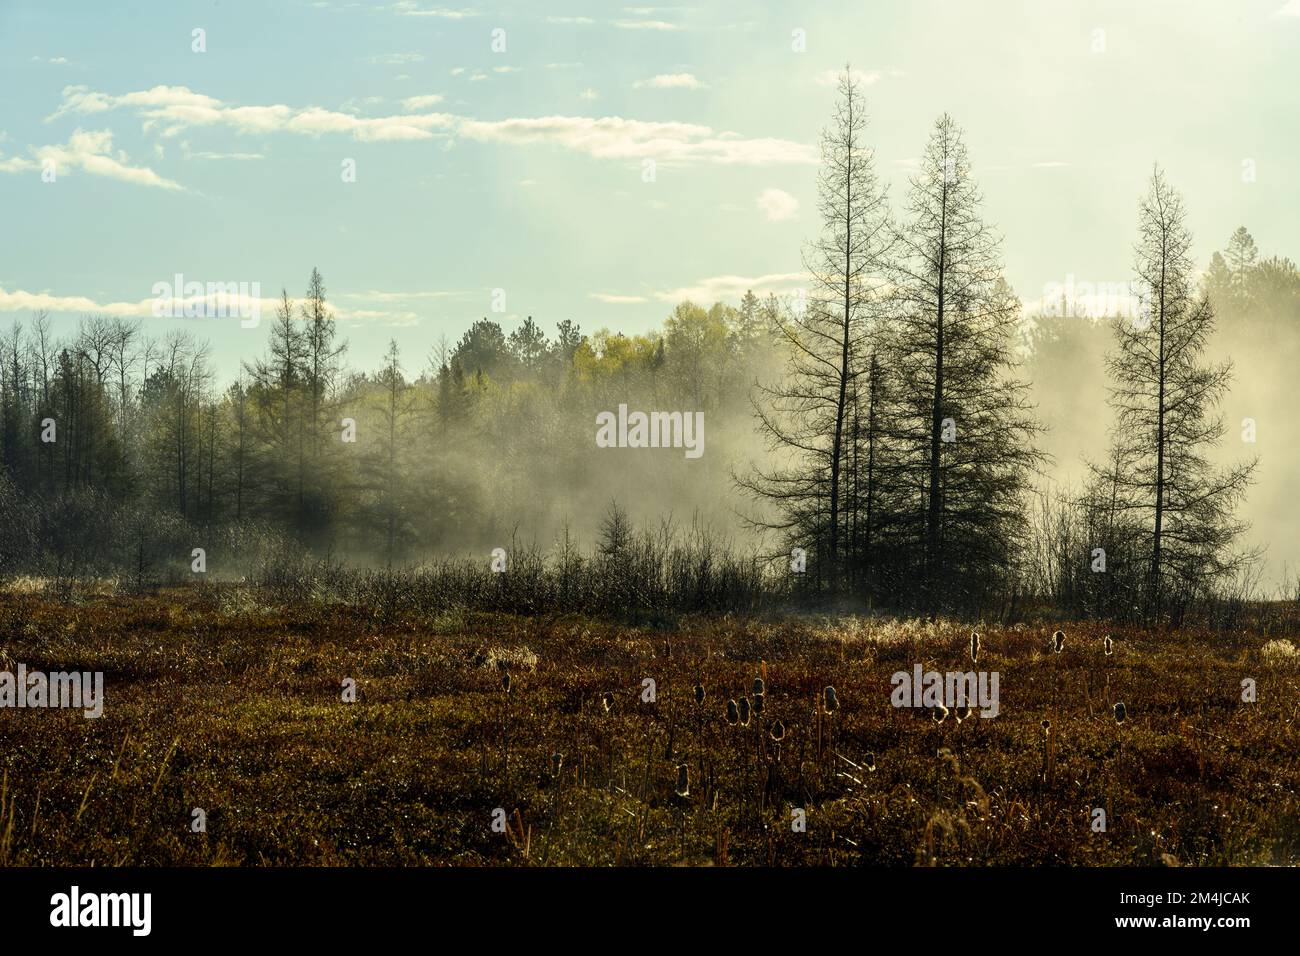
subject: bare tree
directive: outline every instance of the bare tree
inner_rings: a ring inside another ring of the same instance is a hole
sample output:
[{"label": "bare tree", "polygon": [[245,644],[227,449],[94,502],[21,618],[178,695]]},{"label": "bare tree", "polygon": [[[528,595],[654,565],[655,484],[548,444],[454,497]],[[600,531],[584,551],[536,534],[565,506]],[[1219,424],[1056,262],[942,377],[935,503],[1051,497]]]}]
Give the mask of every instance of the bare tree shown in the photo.
[{"label": "bare tree", "polygon": [[1206,455],[1222,438],[1225,424],[1215,412],[1231,381],[1232,363],[1206,364],[1203,355],[1214,329],[1214,313],[1207,296],[1195,296],[1191,238],[1182,199],[1156,167],[1141,206],[1134,264],[1144,303],[1140,316],[1113,321],[1116,348],[1106,357],[1115,419],[1112,435],[1117,509],[1138,521],[1149,535],[1150,546],[1145,601],[1148,614],[1160,619],[1171,590],[1177,587],[1184,599],[1215,580],[1234,572],[1239,561],[1226,553],[1245,526],[1233,514],[1253,477],[1255,461],[1216,471]]},{"label": "bare tree", "polygon": [[788,344],[791,357],[784,383],[760,387],[754,401],[760,432],[773,450],[789,455],[790,464],[739,479],[740,486],[776,505],[777,518],[756,523],[778,530],[794,543],[812,544],[825,562],[825,580],[833,589],[840,587],[842,553],[846,522],[844,476],[850,407],[866,353],[865,343],[872,319],[877,313],[890,234],[886,193],[874,170],[874,157],[865,140],[867,116],[864,98],[850,69],[846,68],[839,81],[838,101],[832,123],[823,133],[817,197],[822,233],[805,251],[805,267],[813,284],[805,304],[777,316],[778,335]]}]

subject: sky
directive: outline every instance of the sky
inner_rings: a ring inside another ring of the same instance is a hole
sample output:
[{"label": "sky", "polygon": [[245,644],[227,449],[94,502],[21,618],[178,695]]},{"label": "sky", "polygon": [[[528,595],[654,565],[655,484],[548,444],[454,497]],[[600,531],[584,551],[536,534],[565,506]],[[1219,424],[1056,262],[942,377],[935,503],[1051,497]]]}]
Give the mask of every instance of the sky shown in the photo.
[{"label": "sky", "polygon": [[262,297],[302,296],[312,267],[320,268],[353,366],[374,368],[393,337],[416,373],[441,337],[454,342],[476,318],[493,317],[508,332],[530,315],[550,332],[561,319],[631,333],[654,329],[681,299],[736,302],[745,290],[787,292],[802,286],[800,249],[816,232],[817,139],[835,104],[834,73],[851,63],[869,100],[869,140],[897,208],[936,116],[947,110],[964,129],[986,216],[1001,231],[1007,279],[1030,305],[1055,284],[1128,282],[1139,199],[1154,162],[1185,195],[1200,262],[1246,224],[1264,253],[1300,258],[1300,121],[1300,0],[1028,3],[997,0],[874,0],[854,3],[720,2],[670,7],[571,2],[441,6],[420,2],[0,2],[0,325],[47,308],[63,333],[90,312],[136,316],[157,336],[182,323],[208,342],[224,376],[264,350],[271,304],[256,328],[231,317],[154,317],[155,285],[182,274],[187,281],[260,283]]}]

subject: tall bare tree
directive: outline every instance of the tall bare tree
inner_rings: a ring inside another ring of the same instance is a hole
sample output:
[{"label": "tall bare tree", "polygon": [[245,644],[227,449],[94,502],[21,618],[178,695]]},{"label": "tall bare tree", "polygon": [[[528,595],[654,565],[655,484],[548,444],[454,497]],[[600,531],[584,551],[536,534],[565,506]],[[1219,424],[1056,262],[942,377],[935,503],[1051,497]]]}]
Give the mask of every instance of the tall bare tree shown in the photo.
[{"label": "tall bare tree", "polygon": [[794,544],[813,545],[819,558],[818,574],[835,590],[842,584],[842,552],[846,535],[845,474],[852,399],[867,356],[866,339],[879,306],[891,235],[886,192],[875,171],[873,154],[866,141],[867,114],[865,99],[851,70],[846,67],[839,80],[838,100],[831,124],[824,130],[821,143],[822,164],[818,179],[818,209],[823,231],[805,250],[804,263],[812,284],[805,303],[797,299],[793,308],[777,315],[776,330],[789,347],[790,359],[784,382],[760,387],[754,401],[760,432],[774,451],[786,453],[789,464],[739,479],[740,486],[776,505],[777,518],[760,522],[783,533]]},{"label": "tall bare tree", "polygon": [[1106,357],[1115,419],[1112,435],[1116,495],[1120,512],[1138,522],[1150,537],[1145,603],[1148,613],[1159,619],[1174,588],[1184,601],[1217,578],[1232,571],[1240,558],[1228,555],[1229,546],[1245,527],[1233,514],[1251,481],[1256,461],[1215,470],[1206,455],[1224,434],[1224,423],[1215,411],[1231,383],[1232,362],[1208,364],[1203,356],[1214,329],[1214,312],[1207,297],[1195,293],[1191,240],[1182,198],[1157,166],[1141,203],[1134,265],[1144,305],[1137,316],[1114,320],[1115,349]]}]

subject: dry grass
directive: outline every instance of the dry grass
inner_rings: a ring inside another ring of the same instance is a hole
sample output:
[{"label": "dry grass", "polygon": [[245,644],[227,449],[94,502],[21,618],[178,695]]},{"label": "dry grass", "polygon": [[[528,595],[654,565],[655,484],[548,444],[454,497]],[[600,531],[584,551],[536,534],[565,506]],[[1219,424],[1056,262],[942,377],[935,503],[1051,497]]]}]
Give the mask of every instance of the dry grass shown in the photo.
[{"label": "dry grass", "polygon": [[[647,864],[813,865],[1278,864],[1300,860],[1299,668],[1258,636],[1104,630],[1091,624],[1067,625],[1064,650],[1051,653],[1051,627],[981,627],[980,668],[1001,673],[1001,716],[932,722],[928,713],[890,707],[890,675],[918,663],[940,671],[970,669],[970,627],[856,619],[714,617],[644,630],[576,617],[530,618],[468,613],[384,617],[338,604],[279,606],[229,586],[101,598],[66,605],[32,588],[7,595],[0,610],[0,661],[42,670],[103,670],[108,703],[99,721],[63,711],[0,710],[0,865]],[[763,706],[744,727],[727,724],[726,700],[753,694],[754,677],[764,678]],[[1242,703],[1240,682],[1257,680],[1258,703]],[[207,834],[189,830],[194,807],[207,812]],[[357,679],[357,703],[342,701],[342,681]],[[1107,810],[1107,833],[1089,827],[1096,807]],[[793,809],[806,810],[807,832],[791,830]],[[657,701],[642,702],[644,678],[656,681]],[[825,712],[826,686],[834,686],[838,709]],[[1115,636],[1114,655],[1103,655],[1103,632]],[[1123,725],[1113,719],[1119,700],[1127,706]]]}]

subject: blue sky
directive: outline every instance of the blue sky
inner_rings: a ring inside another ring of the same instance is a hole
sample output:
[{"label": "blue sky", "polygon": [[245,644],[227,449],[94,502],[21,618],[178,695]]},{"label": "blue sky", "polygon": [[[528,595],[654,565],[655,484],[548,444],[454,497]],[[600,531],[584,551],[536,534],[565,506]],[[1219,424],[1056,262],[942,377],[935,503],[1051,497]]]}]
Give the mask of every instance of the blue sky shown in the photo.
[{"label": "blue sky", "polygon": [[[800,245],[815,233],[816,140],[834,102],[829,77],[849,60],[861,74],[872,113],[870,139],[897,202],[936,115],[948,110],[965,129],[987,216],[1002,231],[1008,279],[1029,303],[1054,282],[1128,280],[1138,198],[1154,161],[1186,195],[1201,260],[1245,223],[1264,252],[1300,257],[1299,123],[1300,1],[1049,3],[948,0],[640,6],[570,2],[441,7],[421,2],[52,3],[0,0],[0,323],[48,307],[64,331],[90,310],[139,315],[154,335],[183,322],[209,341],[222,374],[263,349],[267,324],[244,330],[236,320],[155,318],[147,314],[154,284],[180,273],[190,280],[260,282],[263,296],[301,295],[312,266],[321,268],[354,365],[375,366],[390,336],[400,341],[408,368],[416,370],[441,335],[454,341],[474,319],[489,314],[509,330],[531,314],[549,330],[561,319],[632,332],[656,327],[680,298],[737,300],[746,287],[775,292],[800,287]],[[505,313],[492,314],[492,289],[505,289]],[[206,53],[192,51],[194,29],[205,30]],[[356,182],[343,182],[344,161],[356,161]],[[56,181],[43,182],[44,161],[54,160]],[[493,52],[494,30],[504,30],[504,51]]]}]

